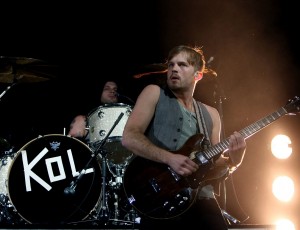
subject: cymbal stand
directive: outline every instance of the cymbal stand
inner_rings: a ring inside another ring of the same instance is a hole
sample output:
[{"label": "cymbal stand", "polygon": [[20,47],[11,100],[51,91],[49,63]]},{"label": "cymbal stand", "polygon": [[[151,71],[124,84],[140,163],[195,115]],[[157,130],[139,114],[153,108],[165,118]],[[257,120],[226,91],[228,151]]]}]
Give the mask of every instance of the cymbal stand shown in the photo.
[{"label": "cymbal stand", "polygon": [[13,81],[11,84],[12,85],[7,86],[5,90],[0,94],[0,100],[1,102],[1,98],[7,93],[7,91],[11,89],[11,87],[17,84],[16,73],[15,66],[13,63],[12,67]]},{"label": "cymbal stand", "polygon": [[7,87],[0,95],[0,102],[1,100],[1,99],[4,95],[12,86],[16,84],[17,83],[12,83],[11,85],[7,86]]}]

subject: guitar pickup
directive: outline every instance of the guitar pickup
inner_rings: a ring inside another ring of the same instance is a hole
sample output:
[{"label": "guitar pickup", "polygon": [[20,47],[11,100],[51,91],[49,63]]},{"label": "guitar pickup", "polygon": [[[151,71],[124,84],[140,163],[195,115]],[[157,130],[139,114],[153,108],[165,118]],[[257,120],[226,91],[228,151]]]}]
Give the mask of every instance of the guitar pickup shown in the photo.
[{"label": "guitar pickup", "polygon": [[208,159],[202,154],[198,154],[197,157],[198,161],[202,164],[204,164],[208,163]]},{"label": "guitar pickup", "polygon": [[153,188],[156,193],[157,193],[161,190],[158,184],[157,185],[157,181],[153,178],[149,180],[150,183],[152,188]]}]

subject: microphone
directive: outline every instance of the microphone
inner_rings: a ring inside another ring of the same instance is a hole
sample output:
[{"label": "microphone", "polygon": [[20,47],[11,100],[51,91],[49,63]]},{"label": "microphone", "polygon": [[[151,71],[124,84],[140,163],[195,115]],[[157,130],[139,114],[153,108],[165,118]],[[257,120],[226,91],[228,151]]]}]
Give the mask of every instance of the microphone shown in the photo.
[{"label": "microphone", "polygon": [[206,64],[208,65],[209,64],[214,60],[214,57],[212,55],[207,62]]},{"label": "microphone", "polygon": [[64,194],[67,195],[73,195],[75,192],[75,190],[72,186],[73,183],[74,185],[73,181],[70,186],[65,188],[64,190]]},{"label": "microphone", "polygon": [[216,78],[217,74],[214,70],[213,70],[209,67],[211,67],[211,64],[214,60],[214,58],[215,57],[211,56],[206,63],[207,69],[208,70],[207,73],[208,73],[215,76]]},{"label": "microphone", "polygon": [[76,182],[72,181],[70,184],[70,186],[66,187],[64,190],[64,194],[67,195],[73,195],[75,193],[75,189],[79,181],[85,173],[86,170],[84,169],[82,169],[80,173],[75,181]]}]

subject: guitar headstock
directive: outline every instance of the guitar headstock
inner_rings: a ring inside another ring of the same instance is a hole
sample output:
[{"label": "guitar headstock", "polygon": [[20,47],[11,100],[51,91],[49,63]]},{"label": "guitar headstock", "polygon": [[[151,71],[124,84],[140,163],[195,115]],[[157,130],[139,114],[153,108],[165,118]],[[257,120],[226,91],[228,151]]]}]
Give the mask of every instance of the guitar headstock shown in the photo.
[{"label": "guitar headstock", "polygon": [[293,99],[289,99],[287,103],[284,107],[287,111],[289,113],[295,113],[300,112],[300,98],[297,96],[296,95]]}]

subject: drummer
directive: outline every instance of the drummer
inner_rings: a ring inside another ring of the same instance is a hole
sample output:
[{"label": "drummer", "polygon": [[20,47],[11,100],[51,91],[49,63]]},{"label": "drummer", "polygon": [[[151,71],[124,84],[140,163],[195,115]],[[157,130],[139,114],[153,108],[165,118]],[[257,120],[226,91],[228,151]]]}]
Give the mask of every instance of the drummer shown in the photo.
[{"label": "drummer", "polygon": [[[71,123],[69,128],[69,132],[68,135],[84,140],[88,139],[87,138],[88,132],[86,128],[87,128],[87,122],[86,124],[87,119],[87,115],[82,115],[80,114],[75,117]],[[100,102],[101,104],[105,104],[118,103],[118,99],[117,94],[118,87],[116,82],[109,80],[105,82],[100,98]]]}]

